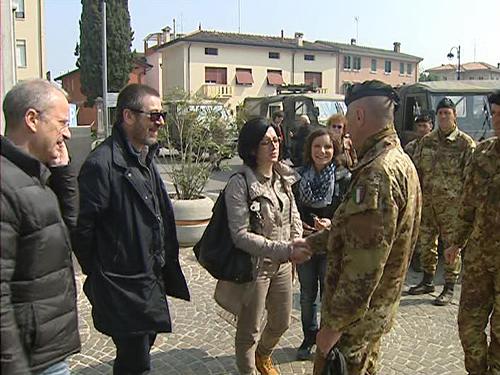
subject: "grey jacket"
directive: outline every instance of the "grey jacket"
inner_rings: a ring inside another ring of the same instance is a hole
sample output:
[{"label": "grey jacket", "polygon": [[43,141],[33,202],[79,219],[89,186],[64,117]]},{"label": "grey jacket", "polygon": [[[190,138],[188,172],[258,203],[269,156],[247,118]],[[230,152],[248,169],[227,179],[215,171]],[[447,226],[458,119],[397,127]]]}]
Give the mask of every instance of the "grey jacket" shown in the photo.
[{"label": "grey jacket", "polygon": [[261,259],[268,258],[279,263],[287,262],[290,255],[289,241],[302,236],[302,224],[293,195],[291,187],[299,178],[297,173],[291,168],[279,162],[274,168],[275,177],[272,181],[268,181],[264,178],[258,178],[252,169],[246,166],[242,167],[241,174],[237,174],[230,179],[227,185],[225,194],[226,204],[228,208],[228,222],[232,238],[237,247]]}]

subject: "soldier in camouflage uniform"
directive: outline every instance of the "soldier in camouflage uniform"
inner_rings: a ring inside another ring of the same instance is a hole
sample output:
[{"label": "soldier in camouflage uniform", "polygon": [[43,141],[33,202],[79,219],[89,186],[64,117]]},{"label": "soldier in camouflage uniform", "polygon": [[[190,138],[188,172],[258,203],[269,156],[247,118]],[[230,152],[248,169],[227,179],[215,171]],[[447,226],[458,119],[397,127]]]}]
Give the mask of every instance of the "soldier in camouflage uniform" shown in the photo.
[{"label": "soldier in camouflage uniform", "polygon": [[419,140],[432,131],[433,127],[433,122],[432,117],[428,114],[421,114],[416,117],[415,122],[415,129],[417,136],[416,138],[406,144],[404,151],[412,158]]},{"label": "soldier in camouflage uniform", "polygon": [[321,327],[316,340],[318,349],[315,361],[314,374],[320,374],[324,365],[326,353],[336,344],[347,359],[349,375],[375,374],[380,341],[383,334],[391,329],[400,298],[410,258],[416,241],[420,219],[421,195],[416,168],[401,147],[393,125],[393,113],[397,95],[391,87],[379,81],[367,81],[353,87],[346,97],[348,128],[359,157],[358,164],[352,169],[353,179],[346,197],[337,210],[332,220],[331,229],[308,237],[307,241],[313,251],[327,248],[327,269],[322,304]]},{"label": "soldier in camouflage uniform", "polygon": [[[437,104],[437,115],[439,127],[421,139],[414,154],[414,161],[419,174],[423,197],[422,221],[416,248],[420,250],[420,260],[424,273],[422,281],[417,285],[409,289],[409,294],[416,295],[434,292],[435,288],[433,280],[436,270],[438,259],[437,241],[439,236],[446,247],[451,245],[450,238],[453,228],[452,224],[457,218],[459,206],[459,199],[462,191],[466,166],[474,149],[475,144],[472,138],[457,128],[455,104],[448,98],[444,98]],[[452,264],[445,264],[445,284],[442,292],[434,301],[435,305],[444,306],[452,301],[454,290],[454,286],[459,276],[461,267],[461,257],[457,258]]]},{"label": "soldier in camouflage uniform", "polygon": [[[466,177],[457,223],[451,240],[454,245],[445,251],[446,260],[453,262],[461,248],[465,248],[463,277],[458,318],[459,334],[465,356],[465,367],[470,375],[500,375],[500,369],[500,138],[500,90],[489,96],[493,117],[493,124],[496,136],[479,144],[473,155]],[[485,331],[489,322],[491,336],[489,348]]]}]

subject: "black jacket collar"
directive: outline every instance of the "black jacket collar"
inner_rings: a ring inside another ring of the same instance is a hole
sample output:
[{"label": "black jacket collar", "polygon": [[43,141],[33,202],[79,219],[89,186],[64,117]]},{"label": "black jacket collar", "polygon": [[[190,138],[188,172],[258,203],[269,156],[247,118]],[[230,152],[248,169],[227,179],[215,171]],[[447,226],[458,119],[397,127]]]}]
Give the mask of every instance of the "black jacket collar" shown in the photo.
[{"label": "black jacket collar", "polygon": [[21,169],[27,174],[38,179],[43,184],[45,184],[50,176],[50,170],[38,160],[17,146],[10,140],[4,136],[1,136],[1,154]]},{"label": "black jacket collar", "polygon": [[[131,144],[128,140],[121,124],[113,125],[112,131],[113,147],[113,161],[118,165],[127,168],[128,166],[125,157],[130,158],[135,161],[139,162],[139,158],[137,152],[134,151]],[[150,146],[146,158],[146,165],[149,166],[155,155],[158,148],[158,144],[153,144],[155,145]]]}]

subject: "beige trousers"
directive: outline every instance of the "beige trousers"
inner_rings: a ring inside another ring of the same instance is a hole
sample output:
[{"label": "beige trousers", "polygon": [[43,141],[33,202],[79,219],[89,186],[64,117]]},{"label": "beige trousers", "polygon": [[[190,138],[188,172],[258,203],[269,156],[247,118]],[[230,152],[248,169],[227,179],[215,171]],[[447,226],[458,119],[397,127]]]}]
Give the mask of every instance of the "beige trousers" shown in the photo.
[{"label": "beige trousers", "polygon": [[[249,375],[255,373],[255,351],[264,356],[270,356],[283,334],[289,329],[292,305],[292,265],[288,263],[279,265],[266,260],[259,271],[256,281],[255,288],[246,305],[244,305],[238,317],[235,341],[236,363],[240,374]],[[262,330],[263,320],[264,310],[267,310],[267,322]]]}]

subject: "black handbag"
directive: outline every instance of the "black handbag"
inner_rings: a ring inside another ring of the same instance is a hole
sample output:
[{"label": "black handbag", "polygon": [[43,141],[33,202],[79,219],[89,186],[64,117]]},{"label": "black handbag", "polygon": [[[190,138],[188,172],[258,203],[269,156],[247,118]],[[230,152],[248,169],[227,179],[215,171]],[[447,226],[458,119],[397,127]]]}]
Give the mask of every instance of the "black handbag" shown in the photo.
[{"label": "black handbag", "polygon": [[212,211],[212,216],[210,221],[201,238],[193,249],[196,258],[202,267],[204,267],[215,279],[239,283],[252,282],[255,278],[255,258],[248,253],[235,247],[231,235],[228,224],[227,209],[225,201],[225,188],[219,195]]},{"label": "black handbag", "polygon": [[341,351],[337,347],[333,347],[329,352],[326,358],[326,361],[322,371],[321,375],[348,375],[347,363],[344,356]]}]

